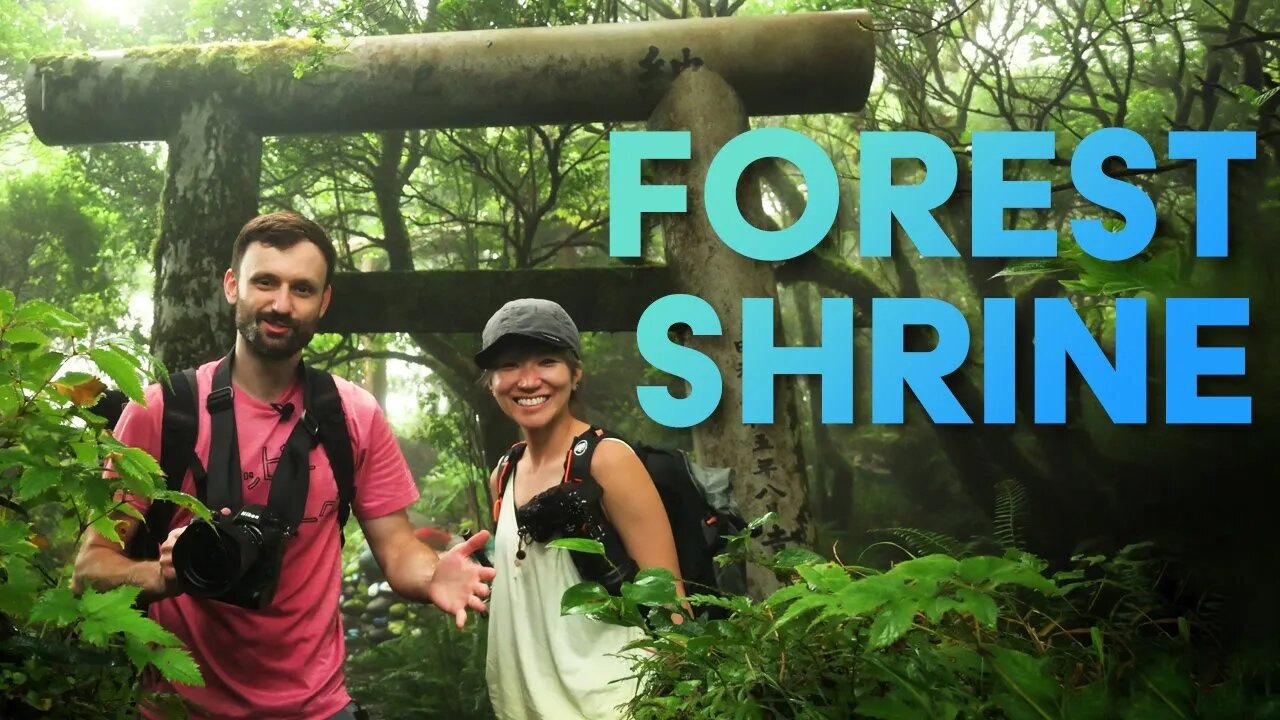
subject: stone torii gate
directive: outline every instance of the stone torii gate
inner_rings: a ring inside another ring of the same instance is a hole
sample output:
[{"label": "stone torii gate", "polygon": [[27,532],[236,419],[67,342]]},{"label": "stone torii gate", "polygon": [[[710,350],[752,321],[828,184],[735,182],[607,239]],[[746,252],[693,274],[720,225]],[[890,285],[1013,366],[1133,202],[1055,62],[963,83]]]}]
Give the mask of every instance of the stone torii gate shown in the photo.
[{"label": "stone torii gate", "polygon": [[[585,331],[632,331],[648,303],[673,291],[699,295],[716,308],[726,333],[721,337],[692,336],[686,341],[715,360],[726,380],[721,407],[692,433],[701,461],[736,468],[739,502],[749,517],[774,509],[782,519],[765,540],[774,545],[812,541],[788,391],[780,384],[775,425],[741,425],[741,297],[777,297],[772,269],[735,254],[716,238],[705,215],[701,186],[715,151],[749,127],[747,117],[857,111],[865,104],[874,70],[874,45],[869,14],[861,11],[363,37],[336,48],[300,40],[143,48],[106,53],[48,56],[33,59],[26,78],[27,117],[39,140],[52,145],[160,140],[168,143],[168,169],[157,247],[153,351],[171,368],[190,366],[225,353],[235,330],[219,289],[231,242],[242,224],[257,213],[262,137],[278,135],[649,120],[649,128],[691,130],[692,160],[657,165],[661,182],[687,185],[689,213],[663,217],[667,266],[545,271],[428,271],[408,273],[339,273],[334,280],[335,300],[321,330],[342,333],[409,332],[478,332],[491,311],[513,297],[538,296],[559,300]],[[745,216],[764,228],[758,188],[745,182],[739,198]],[[317,52],[328,55],[318,71],[295,78],[291,63]],[[565,292],[582,283],[608,290],[588,295]]]}]

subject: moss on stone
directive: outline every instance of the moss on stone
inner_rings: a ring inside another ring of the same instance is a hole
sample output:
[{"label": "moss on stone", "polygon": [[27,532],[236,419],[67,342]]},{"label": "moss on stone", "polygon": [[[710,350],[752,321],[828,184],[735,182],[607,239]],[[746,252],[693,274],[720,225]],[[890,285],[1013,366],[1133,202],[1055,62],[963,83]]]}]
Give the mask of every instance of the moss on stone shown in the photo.
[{"label": "moss on stone", "polygon": [[[31,61],[38,75],[77,80],[86,78],[112,59],[122,57],[127,60],[144,61],[148,75],[176,77],[192,72],[216,74],[231,72],[246,75],[275,72],[298,73],[298,68],[314,69],[343,50],[341,45],[321,43],[309,38],[283,38],[266,42],[159,45],[127,49],[118,54],[100,54],[76,53],[39,55]],[[142,69],[137,65],[125,64],[131,70]]]},{"label": "moss on stone", "polygon": [[287,68],[316,56],[336,53],[339,49],[310,39],[283,38],[266,42],[240,43],[218,43],[199,45],[164,45],[135,48],[124,51],[124,57],[149,61],[163,72],[181,72],[185,70],[223,68],[232,69],[243,74],[253,74],[269,68],[277,70]]},{"label": "moss on stone", "polygon": [[72,76],[77,77],[86,75],[98,66],[100,60],[86,53],[72,53],[70,54],[43,54],[35,57],[30,61],[38,75]]}]

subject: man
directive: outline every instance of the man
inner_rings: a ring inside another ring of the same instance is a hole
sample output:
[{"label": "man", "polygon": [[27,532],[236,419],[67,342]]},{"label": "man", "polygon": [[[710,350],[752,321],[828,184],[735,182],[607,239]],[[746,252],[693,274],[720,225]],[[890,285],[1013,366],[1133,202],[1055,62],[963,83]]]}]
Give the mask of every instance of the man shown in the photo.
[{"label": "man", "polygon": [[[261,611],[182,593],[174,571],[173,548],[191,520],[189,513],[176,512],[156,561],[131,560],[119,546],[90,529],[77,558],[73,579],[77,592],[88,585],[103,590],[124,584],[139,586],[151,602],[149,616],[179,637],[199,662],[206,685],[202,688],[162,685],[156,689],[178,692],[213,718],[254,718],[258,720],[305,720],[355,717],[342,669],[344,646],[340,615],[340,542],[336,524],[337,486],[325,449],[319,445],[309,452],[309,485],[297,536],[287,540],[274,600]],[[294,212],[263,215],[246,224],[235,241],[231,266],[224,276],[224,297],[234,308],[237,333],[230,376],[237,445],[241,468],[231,467],[223,477],[241,478],[242,503],[267,505],[273,473],[301,413],[304,384],[298,371],[302,353],[329,304],[336,252],[322,228]],[[382,411],[368,392],[335,376],[351,439],[355,468],[352,510],[393,590],[407,599],[432,603],[464,625],[468,607],[480,612],[494,572],[469,558],[488,538],[487,531],[441,555],[415,538],[405,509],[419,497],[416,486]],[[114,431],[120,441],[160,456],[163,390],[154,384],[146,390],[146,408],[130,402]],[[201,415],[195,449],[201,464],[209,468],[211,425],[206,403],[220,359],[197,369],[197,406]],[[139,521],[122,516],[126,540],[139,530]],[[195,484],[189,471],[183,490],[195,495]],[[130,499],[140,509],[147,507],[144,499]]]}]

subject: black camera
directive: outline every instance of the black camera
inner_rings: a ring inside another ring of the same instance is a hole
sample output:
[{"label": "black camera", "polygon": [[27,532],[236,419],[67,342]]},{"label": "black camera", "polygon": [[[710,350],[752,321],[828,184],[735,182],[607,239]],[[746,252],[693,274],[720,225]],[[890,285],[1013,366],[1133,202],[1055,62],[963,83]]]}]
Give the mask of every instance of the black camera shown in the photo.
[{"label": "black camera", "polygon": [[251,609],[262,609],[272,602],[278,581],[288,528],[282,518],[266,506],[251,504],[232,516],[216,516],[213,523],[194,522],[179,537],[173,548],[173,563],[178,581],[185,592],[195,597],[208,598]]}]

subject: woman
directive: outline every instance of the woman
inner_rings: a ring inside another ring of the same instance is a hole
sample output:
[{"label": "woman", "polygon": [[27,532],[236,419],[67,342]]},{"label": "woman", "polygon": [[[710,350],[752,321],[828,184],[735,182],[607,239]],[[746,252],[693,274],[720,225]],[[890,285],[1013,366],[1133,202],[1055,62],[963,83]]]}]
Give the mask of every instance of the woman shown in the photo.
[{"label": "woman", "polygon": [[[585,512],[607,546],[618,542],[638,568],[661,567],[679,574],[674,539],[660,497],[643,464],[627,444],[591,426],[573,409],[576,390],[583,376],[577,327],[559,304],[538,298],[508,302],[490,318],[482,334],[483,348],[475,358],[500,409],[519,425],[523,440],[499,464],[490,478],[497,520],[493,563],[498,572],[492,588],[488,637],[487,679],[494,711],[501,720],[586,718],[592,720],[617,717],[636,691],[629,660],[618,656],[624,646],[641,636],[639,629],[618,627],[580,616],[560,616],[562,593],[584,579],[569,551],[545,547],[555,525],[580,527]],[[589,479],[569,477],[575,451],[582,458],[588,445],[595,449],[589,453]],[[571,502],[585,490],[598,494],[598,502]]]}]

